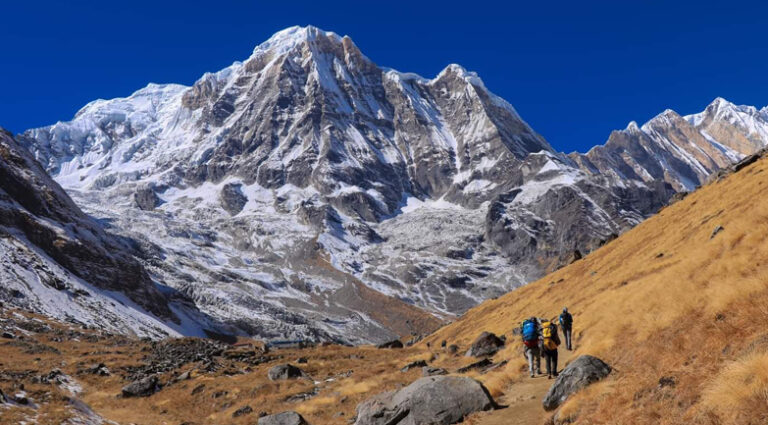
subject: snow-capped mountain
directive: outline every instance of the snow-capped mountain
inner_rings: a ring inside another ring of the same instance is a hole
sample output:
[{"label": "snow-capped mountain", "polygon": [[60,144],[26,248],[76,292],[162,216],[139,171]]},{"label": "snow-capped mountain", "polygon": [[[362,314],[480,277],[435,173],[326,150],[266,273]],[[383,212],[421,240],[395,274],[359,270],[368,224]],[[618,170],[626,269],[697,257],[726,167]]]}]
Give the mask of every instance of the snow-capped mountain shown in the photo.
[{"label": "snow-capped mountain", "polygon": [[189,327],[188,310],[180,299],[173,299],[170,293],[161,293],[142,266],[133,256],[135,249],[128,241],[105,232],[100,224],[82,212],[56,182],[52,180],[26,150],[18,145],[9,133],[0,128],[0,300],[77,324],[96,326],[115,332],[156,337],[186,333],[203,335],[202,327],[208,324],[203,315],[197,315]]},{"label": "snow-capped mountain", "polygon": [[[280,32],[256,48],[248,59],[202,77],[192,87],[152,84],[125,98],[95,101],[85,106],[71,121],[25,132],[19,139],[87,212],[110,223],[113,231],[138,242],[145,267],[157,281],[189,297],[205,315],[248,334],[269,338],[341,339],[352,342],[372,341],[433,328],[438,321],[421,308],[439,316],[461,313],[474,304],[525,283],[593,249],[657,211],[677,191],[697,185],[710,173],[747,153],[767,138],[752,135],[750,128],[764,128],[765,112],[734,107],[733,112],[705,111],[702,116],[657,118],[640,128],[635,125],[612,135],[607,144],[584,154],[559,154],[519,116],[511,105],[488,90],[477,75],[452,64],[432,79],[379,67],[363,55],[351,39],[310,27],[294,27]],[[737,145],[728,140],[731,130],[743,136]]]},{"label": "snow-capped mountain", "polygon": [[586,154],[570,154],[585,172],[609,175],[625,180],[629,179],[650,182],[659,180],[669,182],[677,191],[689,191],[701,185],[713,173],[768,145],[768,107],[759,110],[750,106],[737,106],[719,97],[700,113],[683,117],[669,109],[640,127],[633,121],[625,130],[613,132],[605,145],[595,147]]}]

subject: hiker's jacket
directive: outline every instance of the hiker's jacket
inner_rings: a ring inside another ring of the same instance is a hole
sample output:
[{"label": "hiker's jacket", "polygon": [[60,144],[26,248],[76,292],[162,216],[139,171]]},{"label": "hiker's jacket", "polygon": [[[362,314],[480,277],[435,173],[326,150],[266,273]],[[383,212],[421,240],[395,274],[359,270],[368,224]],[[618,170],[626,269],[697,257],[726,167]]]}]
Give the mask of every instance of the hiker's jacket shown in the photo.
[{"label": "hiker's jacket", "polygon": [[572,325],[573,319],[571,314],[567,312],[565,312],[560,314],[559,319],[560,325],[565,329],[570,329]]}]

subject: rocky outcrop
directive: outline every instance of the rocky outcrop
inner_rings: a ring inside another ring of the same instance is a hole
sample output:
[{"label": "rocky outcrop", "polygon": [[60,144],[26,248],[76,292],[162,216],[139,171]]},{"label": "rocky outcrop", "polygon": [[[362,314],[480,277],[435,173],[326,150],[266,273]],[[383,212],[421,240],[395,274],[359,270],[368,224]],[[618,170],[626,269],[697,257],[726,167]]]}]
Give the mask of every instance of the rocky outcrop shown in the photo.
[{"label": "rocky outcrop", "polygon": [[358,405],[355,425],[447,425],[457,423],[469,414],[494,408],[495,403],[483,385],[473,379],[461,377],[438,376],[422,378],[399,391],[380,394]]},{"label": "rocky outcrop", "polygon": [[138,187],[134,193],[134,201],[137,207],[142,210],[147,211],[151,211],[160,205],[161,201],[157,194],[152,186],[148,185]]},{"label": "rocky outcrop", "polygon": [[258,425],[308,425],[305,419],[299,414],[293,411],[289,411],[276,414],[264,416],[258,419]]},{"label": "rocky outcrop", "polygon": [[[28,257],[37,257],[39,267],[23,266],[26,270],[35,269],[39,272],[38,280],[60,291],[76,290],[65,282],[66,277],[42,264],[48,260],[36,254],[42,252],[73,275],[99,288],[123,293],[139,305],[162,318],[175,318],[168,306],[168,300],[160,293],[144,268],[133,256],[136,248],[125,240],[109,234],[94,220],[81,211],[58,184],[47,175],[38,162],[5,131],[0,128],[0,237],[14,239],[29,248]],[[0,297],[12,303],[25,302],[25,307],[57,314],[49,310],[55,306],[37,305],[29,301],[36,294],[25,300],[10,296],[0,289]],[[9,255],[11,263],[22,254]],[[29,282],[22,282],[20,287],[30,289]]]},{"label": "rocky outcrop", "polygon": [[484,357],[493,355],[505,345],[505,341],[496,336],[495,334],[487,332],[483,332],[472,344],[466,354],[467,357]]},{"label": "rocky outcrop", "polygon": [[248,201],[248,198],[242,193],[242,184],[231,183],[230,184],[224,185],[220,193],[219,198],[221,206],[232,216],[239,214],[241,212]]},{"label": "rocky outcrop", "polygon": [[142,379],[135,381],[130,384],[122,387],[122,397],[148,397],[161,389],[158,377],[153,375]]},{"label": "rocky outcrop", "polygon": [[299,368],[295,366],[288,364],[274,366],[270,370],[269,368],[268,375],[269,379],[273,381],[294,379],[301,378],[305,376],[305,372]]},{"label": "rocky outcrop", "polygon": [[555,409],[565,402],[569,396],[589,385],[602,379],[609,375],[613,369],[610,366],[601,360],[595,357],[587,355],[582,355],[570,363],[561,372],[554,383],[545,396],[542,403],[545,410],[550,411]]},{"label": "rocky outcrop", "polygon": [[399,349],[404,347],[403,343],[399,340],[392,340],[377,345],[377,348],[382,349]]},{"label": "rocky outcrop", "polygon": [[422,376],[425,377],[434,376],[447,375],[448,373],[447,369],[425,366],[423,367],[422,368]]}]

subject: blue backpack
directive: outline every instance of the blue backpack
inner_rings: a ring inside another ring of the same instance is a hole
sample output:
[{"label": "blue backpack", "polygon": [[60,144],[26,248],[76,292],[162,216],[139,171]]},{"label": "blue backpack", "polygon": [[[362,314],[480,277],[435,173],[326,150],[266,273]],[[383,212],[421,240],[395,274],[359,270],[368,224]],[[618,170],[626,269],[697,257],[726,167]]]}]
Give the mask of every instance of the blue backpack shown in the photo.
[{"label": "blue backpack", "polygon": [[524,321],[522,327],[522,337],[524,342],[534,341],[538,339],[538,336],[535,322],[529,319]]}]

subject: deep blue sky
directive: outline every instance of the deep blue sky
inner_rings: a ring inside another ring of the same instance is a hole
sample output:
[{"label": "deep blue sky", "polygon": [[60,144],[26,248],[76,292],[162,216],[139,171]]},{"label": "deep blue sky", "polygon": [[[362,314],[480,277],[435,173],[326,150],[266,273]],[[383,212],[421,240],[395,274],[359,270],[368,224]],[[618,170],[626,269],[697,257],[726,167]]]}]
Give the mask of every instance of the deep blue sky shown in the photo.
[{"label": "deep blue sky", "polygon": [[605,141],[612,129],[623,128],[631,119],[642,123],[668,107],[684,114],[700,111],[718,95],[739,104],[768,105],[768,8],[759,2],[704,2],[620,1],[600,2],[578,1],[465,1],[455,4],[445,1],[308,1],[290,0],[250,1],[111,1],[16,1],[3,3],[0,27],[0,125],[16,132],[70,118],[82,106],[93,99],[125,96],[151,82],[192,83],[205,72],[217,70],[249,56],[253,47],[284,27],[309,24],[352,37],[364,53],[380,65],[432,77],[451,62],[478,72],[491,90],[511,102],[529,123],[559,150],[582,150]]}]

